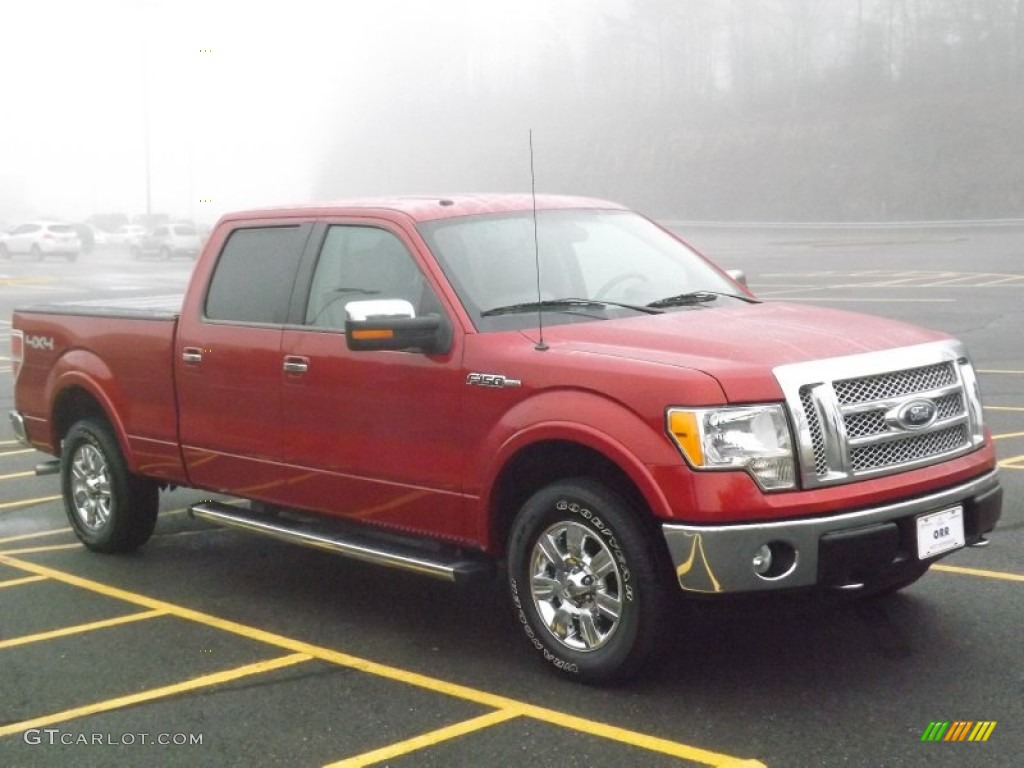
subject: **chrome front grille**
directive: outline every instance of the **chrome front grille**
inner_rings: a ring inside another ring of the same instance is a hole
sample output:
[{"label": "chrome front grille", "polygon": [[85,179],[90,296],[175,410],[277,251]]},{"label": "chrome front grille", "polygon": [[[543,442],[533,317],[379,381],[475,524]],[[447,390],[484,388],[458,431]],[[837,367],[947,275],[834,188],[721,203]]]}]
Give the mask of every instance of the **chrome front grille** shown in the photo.
[{"label": "chrome front grille", "polygon": [[779,367],[774,372],[786,395],[796,431],[803,487],[832,485],[936,463],[973,450],[983,443],[982,413],[975,375],[961,345],[950,341],[863,355]]},{"label": "chrome front grille", "polygon": [[812,444],[816,473],[820,475],[827,473],[828,465],[825,458],[824,441],[824,436],[820,421],[810,395],[810,390],[801,390],[801,402],[807,417]]},{"label": "chrome front grille", "polygon": [[848,379],[837,381],[833,384],[838,402],[843,405],[874,401],[917,393],[949,386],[958,383],[953,362],[945,362],[909,370],[897,371],[880,375]]},{"label": "chrome front grille", "polygon": [[963,447],[967,444],[967,434],[962,424],[937,432],[885,443],[853,449],[850,456],[850,463],[854,472],[858,472],[914,462],[920,459],[945,454]]}]

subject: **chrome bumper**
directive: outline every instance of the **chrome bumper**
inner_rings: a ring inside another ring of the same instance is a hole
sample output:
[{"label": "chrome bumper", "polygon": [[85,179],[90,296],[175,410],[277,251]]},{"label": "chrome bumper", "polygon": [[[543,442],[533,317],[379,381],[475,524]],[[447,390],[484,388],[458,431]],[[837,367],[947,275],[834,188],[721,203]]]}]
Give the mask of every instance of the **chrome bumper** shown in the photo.
[{"label": "chrome bumper", "polygon": [[[680,586],[684,591],[713,594],[769,590],[813,586],[818,582],[819,562],[819,541],[824,534],[853,530],[939,510],[999,490],[997,470],[969,482],[931,495],[897,503],[833,516],[753,524],[742,524],[725,526],[663,525],[663,531]],[[753,561],[759,549],[770,542],[779,542],[792,548],[795,556],[789,569],[777,576],[761,576],[754,570]]]},{"label": "chrome bumper", "polygon": [[27,433],[25,428],[24,419],[18,411],[10,411],[9,416],[15,438],[22,444],[27,447],[31,447],[27,437]]}]

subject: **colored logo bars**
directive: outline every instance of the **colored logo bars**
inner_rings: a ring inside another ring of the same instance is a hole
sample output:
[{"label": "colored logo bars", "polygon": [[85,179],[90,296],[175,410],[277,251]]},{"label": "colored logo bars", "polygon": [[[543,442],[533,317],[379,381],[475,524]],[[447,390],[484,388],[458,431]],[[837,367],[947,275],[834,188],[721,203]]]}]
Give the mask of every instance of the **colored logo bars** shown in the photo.
[{"label": "colored logo bars", "polygon": [[941,721],[939,722],[931,722],[922,735],[921,741],[987,741],[996,726],[997,721]]}]

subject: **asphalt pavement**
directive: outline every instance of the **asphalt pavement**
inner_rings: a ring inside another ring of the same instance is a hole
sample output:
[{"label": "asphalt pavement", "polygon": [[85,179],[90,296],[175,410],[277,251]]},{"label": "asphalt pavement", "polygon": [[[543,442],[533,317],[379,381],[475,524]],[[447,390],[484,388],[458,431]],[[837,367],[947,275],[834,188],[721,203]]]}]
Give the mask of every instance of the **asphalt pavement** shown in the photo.
[{"label": "asphalt pavement", "polygon": [[[988,547],[955,553],[903,593],[881,600],[857,602],[807,594],[714,602],[680,600],[666,620],[667,639],[648,676],[609,688],[580,686],[554,677],[522,640],[500,583],[457,587],[207,525],[184,514],[187,505],[209,495],[183,488],[164,493],[155,537],[130,556],[99,556],[82,549],[67,528],[56,476],[35,477],[31,468],[46,457],[15,444],[6,423],[0,426],[0,766],[264,765],[532,766],[1019,766],[1024,752],[1024,501],[1024,227],[962,224],[947,227],[855,228],[774,228],[677,225],[689,239],[724,267],[744,269],[759,296],[877,314],[946,330],[966,342],[980,377],[987,423],[996,440],[1005,495],[1003,518]],[[75,262],[0,262],[0,412],[12,407],[7,338],[12,306],[44,301],[171,294],[183,290],[192,262],[137,262],[110,248]],[[946,723],[987,740],[923,740],[936,723]]]}]

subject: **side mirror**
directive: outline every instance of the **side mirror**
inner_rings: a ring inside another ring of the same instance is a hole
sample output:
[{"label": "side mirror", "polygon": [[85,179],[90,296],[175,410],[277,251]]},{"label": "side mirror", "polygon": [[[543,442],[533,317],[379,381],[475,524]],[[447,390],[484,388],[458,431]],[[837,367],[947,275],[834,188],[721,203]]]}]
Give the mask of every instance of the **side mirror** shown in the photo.
[{"label": "side mirror", "polygon": [[352,302],[346,305],[347,319],[345,324],[346,342],[351,351],[417,351],[429,354],[444,354],[451,348],[452,330],[446,319],[436,314],[417,317],[410,302],[403,300],[373,300]]},{"label": "side mirror", "polygon": [[725,270],[727,275],[736,282],[745,287],[748,287],[747,277],[745,272],[743,270],[735,269],[728,269],[730,270]]}]

